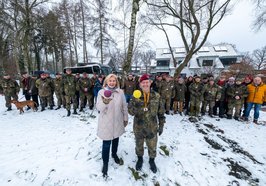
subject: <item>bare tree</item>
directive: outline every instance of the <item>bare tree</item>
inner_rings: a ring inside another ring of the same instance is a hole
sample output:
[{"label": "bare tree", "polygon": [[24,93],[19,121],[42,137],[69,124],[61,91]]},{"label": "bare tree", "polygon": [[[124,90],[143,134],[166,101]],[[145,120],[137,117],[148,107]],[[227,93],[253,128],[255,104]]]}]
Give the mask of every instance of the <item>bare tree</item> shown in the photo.
[{"label": "bare tree", "polygon": [[264,26],[266,26],[266,0],[251,0],[255,3],[255,7],[256,17],[253,23],[253,28],[255,31],[259,31]]},{"label": "bare tree", "polygon": [[203,46],[207,39],[212,29],[219,24],[219,23],[224,17],[228,11],[231,0],[201,0],[203,1],[185,0],[162,1],[160,0],[145,0],[149,6],[149,10],[164,16],[159,18],[164,18],[164,22],[161,23],[157,22],[158,25],[162,25],[172,27],[178,30],[180,35],[186,52],[186,56],[182,63],[178,66],[175,72],[175,76],[178,76],[186,65],[187,65],[194,54]]},{"label": "bare tree", "polygon": [[155,59],[156,52],[152,50],[147,50],[149,51],[142,52],[140,56],[141,56],[141,61],[142,63],[145,67],[146,73],[148,73],[148,66],[149,68],[151,64],[151,60],[154,59]]},{"label": "bare tree", "polygon": [[252,54],[253,60],[253,64],[257,70],[259,70],[266,69],[266,46],[262,47],[261,49],[257,49],[253,51],[253,56]]},{"label": "bare tree", "polygon": [[135,33],[137,21],[137,15],[139,11],[140,5],[140,0],[133,0],[132,3],[131,21],[130,28],[129,41],[126,60],[124,63],[123,67],[123,71],[127,73],[131,70],[132,59],[133,55],[134,42],[135,38]]}]

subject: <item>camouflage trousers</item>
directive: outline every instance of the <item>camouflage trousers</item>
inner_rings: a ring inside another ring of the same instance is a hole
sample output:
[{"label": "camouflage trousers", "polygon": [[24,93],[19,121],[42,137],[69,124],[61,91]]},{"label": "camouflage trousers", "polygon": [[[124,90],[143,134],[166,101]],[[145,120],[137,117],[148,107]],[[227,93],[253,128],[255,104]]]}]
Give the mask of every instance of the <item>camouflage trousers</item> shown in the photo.
[{"label": "camouflage trousers", "polygon": [[65,95],[66,105],[66,109],[69,110],[71,109],[71,100],[73,103],[73,109],[77,109],[77,100],[76,95],[71,95],[73,96],[67,95]]},{"label": "camouflage trousers", "polygon": [[209,112],[208,110],[209,115],[212,115],[213,113],[213,108],[215,104],[215,101],[211,100],[204,100],[202,103],[201,113],[204,114],[206,113],[207,106],[209,106]]},{"label": "camouflage trousers", "polygon": [[170,111],[171,101],[171,97],[166,97],[162,98],[163,105],[165,105],[165,111],[169,111],[168,112]]},{"label": "camouflage trousers", "polygon": [[234,117],[240,117],[240,114],[243,103],[243,101],[236,101],[232,100],[234,101],[229,100],[228,103],[228,110],[227,115],[233,116],[231,115],[233,115],[233,111],[234,107],[235,109]]},{"label": "camouflage trousers", "polygon": [[198,117],[200,112],[200,108],[201,102],[199,99],[191,97],[190,104],[190,116],[194,116]]},{"label": "camouflage trousers", "polygon": [[5,101],[6,101],[5,105],[7,108],[11,108],[11,101],[10,103],[11,99],[18,100],[18,98],[17,94],[13,94],[11,95],[5,95]]},{"label": "camouflage trousers", "polygon": [[57,106],[62,106],[60,105],[66,106],[66,102],[65,98],[62,93],[58,92],[55,92],[55,93],[57,100]]},{"label": "camouflage trousers", "polygon": [[41,107],[44,108],[49,104],[49,106],[53,106],[52,100],[50,95],[48,96],[40,96]]},{"label": "camouflage trousers", "polygon": [[183,101],[174,101],[173,103],[173,107],[174,113],[176,113],[178,108],[178,112],[183,112]]},{"label": "camouflage trousers", "polygon": [[85,108],[87,101],[88,103],[89,104],[87,105],[92,106],[91,97],[93,96],[90,94],[80,94],[80,108]]},{"label": "camouflage trousers", "polygon": [[151,138],[145,137],[145,135],[143,133],[143,129],[134,127],[135,140],[136,148],[135,146],[135,151],[137,156],[143,156],[144,154],[144,143],[145,141],[148,149],[148,153],[150,158],[154,158],[156,157],[157,141],[158,141],[157,132],[155,132],[153,137]]}]

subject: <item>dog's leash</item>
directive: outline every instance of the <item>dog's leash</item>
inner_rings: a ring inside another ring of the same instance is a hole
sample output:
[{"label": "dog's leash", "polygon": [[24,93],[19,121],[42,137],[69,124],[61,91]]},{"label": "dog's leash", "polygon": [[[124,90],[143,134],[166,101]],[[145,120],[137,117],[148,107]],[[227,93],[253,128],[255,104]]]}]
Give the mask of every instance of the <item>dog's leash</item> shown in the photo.
[{"label": "dog's leash", "polygon": [[19,102],[22,98],[26,97],[24,96],[19,99],[18,100]]}]

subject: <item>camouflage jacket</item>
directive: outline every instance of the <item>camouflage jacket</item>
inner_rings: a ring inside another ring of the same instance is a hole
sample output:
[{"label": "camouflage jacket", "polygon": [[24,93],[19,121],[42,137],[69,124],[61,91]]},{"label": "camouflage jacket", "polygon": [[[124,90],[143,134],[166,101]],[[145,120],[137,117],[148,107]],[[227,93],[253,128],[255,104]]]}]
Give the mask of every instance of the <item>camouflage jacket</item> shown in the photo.
[{"label": "camouflage jacket", "polygon": [[3,92],[3,94],[8,96],[10,95],[19,93],[20,89],[19,85],[18,84],[15,80],[9,79],[2,79],[1,83],[0,81],[0,86]]},{"label": "camouflage jacket", "polygon": [[220,100],[221,96],[221,89],[218,85],[214,84],[213,85],[212,87],[210,84],[206,84],[208,85],[205,85],[203,96],[204,100],[209,101],[213,101]]},{"label": "camouflage jacket", "polygon": [[77,83],[77,89],[81,94],[85,94],[92,93],[91,88],[92,90],[92,83],[91,79],[87,78],[80,78],[78,82]]},{"label": "camouflage jacket", "polygon": [[202,99],[202,97],[204,90],[204,85],[202,83],[198,83],[194,82],[195,83],[190,84],[189,88],[191,100],[192,98],[196,98],[200,100]]},{"label": "camouflage jacket", "polygon": [[64,92],[64,94],[70,96],[74,96],[76,91],[76,80],[75,76],[74,76],[71,74],[67,74],[63,77],[62,82],[62,92]]},{"label": "camouflage jacket", "polygon": [[168,81],[162,81],[161,88],[159,92],[160,94],[162,99],[167,98],[171,98],[173,93],[174,87],[174,85],[172,81],[166,82]]},{"label": "camouflage jacket", "polygon": [[162,128],[165,122],[165,117],[164,115],[165,111],[163,103],[160,98],[159,94],[152,90],[151,90],[148,104],[147,105],[147,111],[144,111],[144,100],[143,93],[142,91],[142,96],[138,99],[132,97],[128,105],[128,110],[129,114],[135,116],[134,119],[134,128],[146,128],[150,130],[154,133],[156,133],[158,128],[158,122]]},{"label": "camouflage jacket", "polygon": [[54,88],[55,92],[58,93],[62,93],[62,85],[63,87],[62,82],[62,78],[56,78],[53,80]]},{"label": "camouflage jacket", "polygon": [[42,97],[46,97],[51,95],[52,93],[53,88],[54,90],[53,85],[53,84],[51,80],[46,78],[45,79],[39,78],[41,79],[36,80],[36,87],[38,88],[39,96]]},{"label": "camouflage jacket", "polygon": [[240,101],[244,100],[244,98],[248,96],[249,93],[246,86],[244,85],[238,85],[234,84],[234,85],[228,87],[227,90],[227,97],[228,101],[232,101],[236,100],[235,98],[236,96],[240,96]]}]

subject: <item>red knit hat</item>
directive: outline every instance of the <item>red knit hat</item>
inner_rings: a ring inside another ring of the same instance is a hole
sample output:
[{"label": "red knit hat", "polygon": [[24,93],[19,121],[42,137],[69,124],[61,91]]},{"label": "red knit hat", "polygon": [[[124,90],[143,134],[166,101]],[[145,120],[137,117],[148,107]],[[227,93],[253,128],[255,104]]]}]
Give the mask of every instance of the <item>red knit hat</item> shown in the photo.
[{"label": "red knit hat", "polygon": [[144,80],[149,80],[150,78],[151,77],[147,74],[144,74],[140,77],[139,82],[142,82]]}]

